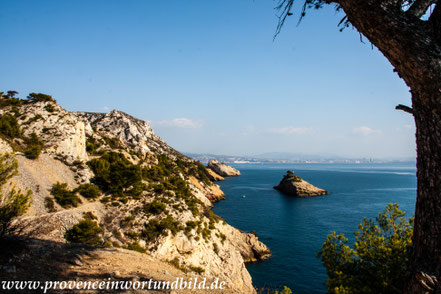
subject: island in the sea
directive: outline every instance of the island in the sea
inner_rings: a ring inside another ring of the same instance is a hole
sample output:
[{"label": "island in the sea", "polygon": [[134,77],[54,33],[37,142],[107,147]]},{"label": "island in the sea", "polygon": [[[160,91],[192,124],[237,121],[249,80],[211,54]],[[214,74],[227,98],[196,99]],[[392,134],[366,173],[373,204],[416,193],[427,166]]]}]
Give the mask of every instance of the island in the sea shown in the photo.
[{"label": "island in the sea", "polygon": [[295,175],[292,171],[288,170],[286,174],[283,178],[279,185],[272,187],[275,189],[286,195],[302,197],[309,197],[314,196],[327,195],[328,191],[318,188],[304,180],[300,177]]}]

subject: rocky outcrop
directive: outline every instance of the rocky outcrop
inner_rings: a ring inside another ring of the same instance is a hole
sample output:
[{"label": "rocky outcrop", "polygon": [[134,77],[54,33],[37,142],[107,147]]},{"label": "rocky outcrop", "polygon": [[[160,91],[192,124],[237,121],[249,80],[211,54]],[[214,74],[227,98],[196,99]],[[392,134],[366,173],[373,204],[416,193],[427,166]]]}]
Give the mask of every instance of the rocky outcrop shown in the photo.
[{"label": "rocky outcrop", "polygon": [[[208,279],[218,278],[227,281],[228,293],[255,293],[250,277],[243,262],[262,260],[270,255],[268,248],[253,235],[244,233],[228,225],[211,211],[212,203],[225,197],[219,186],[209,181],[199,163],[183,155],[168,145],[155,134],[148,123],[116,110],[106,113],[68,112],[52,101],[44,102],[25,102],[19,105],[18,111],[9,107],[0,108],[0,114],[11,113],[18,118],[18,122],[25,136],[35,133],[43,143],[41,156],[32,160],[22,155],[21,150],[16,148],[22,138],[0,140],[1,152],[14,152],[18,162],[18,175],[12,179],[13,184],[22,191],[32,190],[33,203],[27,214],[16,221],[23,234],[29,237],[50,242],[65,243],[65,233],[81,220],[85,214],[91,214],[102,229],[101,237],[106,246],[141,249],[146,252],[143,256],[159,264],[172,260],[178,270],[182,269],[195,275],[202,271]],[[151,177],[143,180],[144,187],[136,197],[130,196],[131,187],[127,187],[118,194],[127,197],[119,198],[104,190],[97,199],[88,199],[78,194],[81,201],[77,207],[63,208],[55,202],[52,208],[47,207],[47,199],[55,200],[50,191],[55,182],[66,183],[71,191],[85,183],[93,182],[94,174],[87,161],[103,158],[104,154],[118,154]],[[228,176],[241,175],[237,170],[219,163]],[[104,254],[97,256],[99,264],[108,264],[109,255]],[[217,181],[222,178],[213,171],[207,170]]]},{"label": "rocky outcrop", "polygon": [[217,174],[223,177],[230,177],[239,176],[242,174],[238,170],[230,166],[220,162],[216,160],[210,160],[208,163],[208,168],[210,168],[212,170]]},{"label": "rocky outcrop", "polygon": [[[16,111],[17,117],[24,136],[28,136],[34,132],[44,144],[44,152],[53,154],[61,157],[70,162],[77,160],[84,161],[88,161],[88,156],[86,152],[86,134],[85,134],[87,122],[79,119],[74,115],[68,112],[53,101],[41,102],[28,103],[20,106]],[[0,109],[0,115],[10,112],[12,108]],[[19,139],[16,143],[20,144]]]},{"label": "rocky outcrop", "polygon": [[223,177],[216,173],[210,168],[207,168],[208,176],[211,181],[221,181],[225,180],[224,177]]},{"label": "rocky outcrop", "polygon": [[216,202],[225,199],[225,195],[223,191],[220,189],[219,185],[213,184],[209,185],[205,185],[200,181],[193,176],[190,176],[189,178],[192,185],[200,191],[212,202]]},{"label": "rocky outcrop", "polygon": [[287,171],[287,173],[279,184],[273,188],[284,194],[293,196],[304,197],[318,196],[323,195],[327,195],[328,191],[316,187],[301,178],[297,176],[291,171]]},{"label": "rocky outcrop", "polygon": [[87,133],[88,136],[94,136],[97,132],[107,137],[116,138],[126,147],[135,153],[139,153],[143,160],[152,154],[166,154],[174,157],[182,155],[168,145],[154,133],[148,122],[135,118],[128,114],[118,110],[114,110],[108,113],[74,112],[73,114],[88,121],[92,127]]}]

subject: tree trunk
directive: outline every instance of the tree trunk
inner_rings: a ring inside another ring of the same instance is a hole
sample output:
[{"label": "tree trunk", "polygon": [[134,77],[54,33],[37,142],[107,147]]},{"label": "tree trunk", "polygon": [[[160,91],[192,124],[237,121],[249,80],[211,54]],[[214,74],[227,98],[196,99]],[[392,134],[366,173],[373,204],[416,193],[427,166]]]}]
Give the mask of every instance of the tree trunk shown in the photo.
[{"label": "tree trunk", "polygon": [[406,13],[397,8],[393,1],[389,1],[367,0],[335,0],[344,10],[350,22],[380,50],[395,68],[395,70],[411,89],[413,113],[416,125],[417,163],[417,178],[418,182],[414,233],[408,275],[403,292],[407,294],[432,293],[441,293],[441,40],[440,36],[441,16],[441,3],[437,5],[433,14],[428,22]]},{"label": "tree trunk", "polygon": [[441,94],[440,90],[427,85],[427,89],[422,93],[413,93],[413,108],[416,126],[417,158],[417,176],[418,182],[414,232],[408,277],[404,293],[441,293],[441,244]]}]

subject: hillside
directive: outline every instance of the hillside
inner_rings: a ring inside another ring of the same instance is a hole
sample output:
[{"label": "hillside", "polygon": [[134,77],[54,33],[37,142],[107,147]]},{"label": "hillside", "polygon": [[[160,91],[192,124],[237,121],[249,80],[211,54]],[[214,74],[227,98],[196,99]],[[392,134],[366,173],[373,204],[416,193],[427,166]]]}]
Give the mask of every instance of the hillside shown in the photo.
[{"label": "hillside", "polygon": [[[21,235],[44,242],[67,243],[66,238],[81,240],[73,232],[77,225],[86,222],[97,225],[94,245],[125,251],[129,249],[141,252],[157,267],[144,268],[142,275],[153,276],[166,263],[173,264],[182,274],[224,280],[233,293],[254,293],[251,278],[243,263],[269,257],[270,251],[252,234],[244,233],[229,225],[211,211],[212,202],[222,199],[224,195],[220,188],[209,180],[209,172],[202,164],[177,152],[156,135],[148,123],[117,110],[106,113],[68,112],[51,99],[39,99],[23,100],[12,98],[2,98],[0,105],[0,119],[20,131],[2,134],[0,141],[1,152],[13,152],[18,162],[18,174],[11,181],[23,191],[32,190],[32,204],[27,214],[16,222],[22,227]],[[97,257],[104,273],[108,273],[109,255],[103,253]],[[31,151],[41,148],[41,154],[35,156]],[[118,263],[113,262],[111,270],[118,271]],[[125,271],[133,263],[124,264]]]}]

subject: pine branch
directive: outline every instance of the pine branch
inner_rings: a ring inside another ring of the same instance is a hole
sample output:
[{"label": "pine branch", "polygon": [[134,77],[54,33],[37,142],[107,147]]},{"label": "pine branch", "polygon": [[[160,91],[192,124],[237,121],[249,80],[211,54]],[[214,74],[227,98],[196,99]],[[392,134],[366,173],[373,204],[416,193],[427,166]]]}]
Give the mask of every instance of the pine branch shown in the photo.
[{"label": "pine branch", "polygon": [[410,7],[407,11],[406,13],[415,17],[420,18],[424,15],[430,6],[431,5],[437,1],[435,0],[416,0]]},{"label": "pine branch", "polygon": [[397,110],[401,110],[411,114],[413,114],[413,110],[412,108],[405,105],[400,104],[396,106],[395,109]]}]

